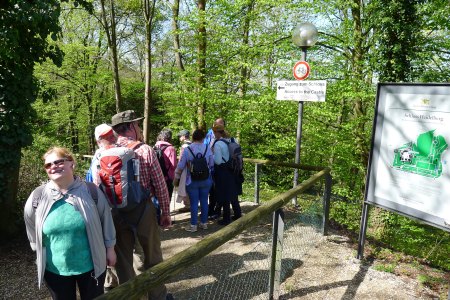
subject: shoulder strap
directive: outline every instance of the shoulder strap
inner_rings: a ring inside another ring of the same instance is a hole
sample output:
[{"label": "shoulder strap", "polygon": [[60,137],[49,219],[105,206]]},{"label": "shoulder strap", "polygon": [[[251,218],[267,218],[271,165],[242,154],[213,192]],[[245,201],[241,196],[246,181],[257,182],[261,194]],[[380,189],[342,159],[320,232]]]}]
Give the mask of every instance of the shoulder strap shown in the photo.
[{"label": "shoulder strap", "polygon": [[195,156],[193,152],[189,146],[185,148],[188,149],[191,154],[192,154],[193,158],[195,158]]},{"label": "shoulder strap", "polygon": [[171,145],[155,145],[153,148],[156,150],[157,149],[161,151],[161,153],[164,153],[165,149],[169,147]]},{"label": "shoulder strap", "polygon": [[[205,145],[205,150],[203,154],[203,156],[204,158],[208,149],[208,147],[209,146]],[[187,147],[186,147],[190,152],[195,159],[195,156],[193,152],[189,146]]]},{"label": "shoulder strap", "polygon": [[33,192],[32,205],[35,210],[37,208],[40,201],[45,188],[45,184],[38,186]]},{"label": "shoulder strap", "polygon": [[97,205],[98,201],[98,195],[97,186],[92,182],[86,182],[87,187],[90,194],[96,205]]},{"label": "shoulder strap", "polygon": [[[218,140],[221,141],[228,147],[230,143],[231,142],[229,142],[226,140],[222,138]],[[229,153],[229,157],[228,161],[225,161],[224,157],[222,155],[222,161],[225,163],[231,161],[231,155],[230,151],[228,151]]]},{"label": "shoulder strap", "polygon": [[212,147],[214,147],[214,146],[217,142],[221,141],[225,143],[227,146],[229,143],[229,142],[222,138],[218,139],[216,139],[213,143]]},{"label": "shoulder strap", "polygon": [[132,142],[126,145],[126,147],[132,149],[133,151],[135,150],[143,144],[145,143],[139,141],[135,141],[133,142]]}]

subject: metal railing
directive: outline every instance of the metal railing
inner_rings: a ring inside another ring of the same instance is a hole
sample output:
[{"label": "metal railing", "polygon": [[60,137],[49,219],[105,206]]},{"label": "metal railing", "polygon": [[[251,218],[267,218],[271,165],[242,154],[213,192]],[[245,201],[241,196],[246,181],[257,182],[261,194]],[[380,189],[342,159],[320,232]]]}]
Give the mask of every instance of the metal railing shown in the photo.
[{"label": "metal railing", "polygon": [[[246,162],[255,163],[255,201],[259,201],[259,180],[258,165],[269,165],[289,167],[318,172],[313,175],[295,187],[274,197],[269,201],[263,204],[222,229],[211,234],[205,237],[199,242],[153,267],[147,270],[135,278],[115,288],[109,292],[96,299],[138,299],[153,287],[165,283],[191,266],[244,231],[251,229],[254,225],[278,211],[284,206],[289,203],[292,198],[304,192],[322,179],[325,181],[325,188],[323,194],[323,213],[322,217],[323,227],[322,234],[326,236],[329,211],[329,206],[331,187],[331,181],[330,168],[307,166],[291,163],[287,163],[263,160],[249,159],[245,159]],[[264,298],[273,298],[275,280],[271,278],[262,287],[266,289]],[[204,291],[202,297],[206,296],[210,299],[235,299],[228,294],[222,297],[216,293],[214,297],[211,297],[215,293]],[[268,248],[272,248],[271,256],[274,257],[278,247],[273,245]],[[273,241],[277,240],[277,236],[274,230]],[[260,290],[251,292],[254,295],[260,293]],[[270,269],[272,275],[274,267],[273,263]],[[239,297],[248,298],[241,293]],[[299,246],[295,246],[297,253]],[[214,287],[220,291],[221,287]]]}]

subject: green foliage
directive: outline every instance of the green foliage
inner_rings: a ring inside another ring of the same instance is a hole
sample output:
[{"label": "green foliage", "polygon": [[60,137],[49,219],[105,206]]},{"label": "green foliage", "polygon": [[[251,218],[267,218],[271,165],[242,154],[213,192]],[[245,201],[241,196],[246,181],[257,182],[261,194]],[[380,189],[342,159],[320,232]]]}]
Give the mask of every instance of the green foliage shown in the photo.
[{"label": "green foliage", "polygon": [[345,198],[337,199],[331,203],[330,212],[330,218],[354,232],[357,232],[359,229],[359,224],[361,217],[361,205],[350,201]]},{"label": "green foliage", "polygon": [[376,264],[374,267],[375,270],[390,273],[394,273],[395,271],[395,267],[397,267],[393,264]]},{"label": "green foliage", "polygon": [[445,279],[438,277],[431,276],[424,274],[419,274],[417,277],[418,282],[423,285],[428,287],[432,287],[434,285],[438,283],[445,283],[446,281]]},{"label": "green foliage", "polygon": [[421,16],[417,12],[418,2],[413,0],[407,1],[401,1],[381,0],[372,2],[370,8],[372,15],[371,19],[376,37],[379,41],[377,52],[374,56],[375,67],[380,73],[380,80],[386,82],[406,82],[411,80],[413,75],[411,63],[415,58],[424,39],[420,29]]},{"label": "green foliage", "polygon": [[444,231],[424,224],[421,224],[409,218],[385,211],[376,211],[371,218],[371,224],[377,224],[373,227],[377,230],[373,233],[369,233],[393,248],[406,254],[422,258],[434,265],[446,269],[450,269],[450,259],[448,255],[450,248],[450,233]]},{"label": "green foliage", "polygon": [[[331,218],[355,233],[359,226],[375,103],[375,81],[380,80],[449,82],[448,0],[426,2],[378,0],[365,3],[328,0],[318,1],[219,1],[209,2],[204,16],[207,38],[205,84],[199,87],[198,26],[201,19],[194,2],[183,2],[178,21],[183,71],[174,64],[173,32],[169,31],[171,19],[170,5],[158,1],[152,32],[152,97],[154,106],[150,107],[151,141],[164,126],[176,132],[183,128],[194,129],[201,113],[209,127],[216,118],[223,117],[227,122],[227,130],[240,140],[245,157],[293,162],[295,156],[298,103],[294,101],[276,101],[276,80],[292,80],[292,66],[300,57],[300,51],[291,43],[291,30],[296,23],[315,19],[320,32],[319,43],[308,50],[308,61],[313,68],[309,80],[327,80],[327,94],[325,103],[304,103],[302,121],[301,164],[331,166],[333,179]],[[52,145],[66,146],[80,155],[93,153],[94,148],[93,129],[98,123],[108,122],[115,109],[112,75],[104,30],[93,15],[66,3],[62,12],[58,1],[11,1],[2,5],[1,49],[0,116],[0,166],[18,167],[20,149],[31,143],[32,132],[35,143],[23,153],[39,157]],[[120,81],[124,108],[144,114],[144,71],[145,27],[139,1],[122,1],[116,1]],[[448,238],[431,229],[392,214],[378,213],[370,220],[374,238],[388,242],[397,249],[423,257],[438,265],[447,267]],[[290,168],[261,167],[262,198],[268,198],[292,186],[293,172]],[[13,173],[2,167],[1,180]],[[309,172],[299,172],[300,181],[311,176]],[[83,1],[77,1],[92,10],[96,6]],[[249,192],[252,188],[251,179],[243,186]],[[86,168],[79,159],[80,171]],[[34,69],[37,81],[31,76]]]},{"label": "green foliage", "polygon": [[[48,37],[56,41],[61,28],[58,20],[61,10],[59,1],[50,0],[42,1],[3,1],[0,7],[0,42],[2,46],[0,50],[0,167],[0,192],[2,196],[1,203],[3,208],[0,213],[0,237],[4,238],[15,233],[16,229],[15,222],[15,200],[17,192],[21,148],[32,143],[30,124],[37,116],[31,106],[37,97],[38,85],[33,75],[35,63],[42,63],[48,58],[56,65],[61,65],[63,56],[61,50],[56,46],[50,43]],[[74,2],[87,7],[92,6],[83,0]]]},{"label": "green foliage", "polygon": [[58,18],[60,11],[59,3],[55,1],[8,1],[0,7],[0,42],[2,46],[0,52],[0,168],[0,188],[2,209],[0,215],[0,236],[4,238],[15,233],[14,216],[15,197],[17,192],[17,182],[20,158],[20,149],[25,146],[30,145],[32,141],[29,124],[35,116],[30,104],[35,100],[37,92],[36,82],[33,75],[34,62],[42,62],[48,57],[53,60],[56,64],[60,64],[62,59],[62,53],[58,48],[52,47],[48,44],[46,37],[58,33],[60,28],[58,22]]}]

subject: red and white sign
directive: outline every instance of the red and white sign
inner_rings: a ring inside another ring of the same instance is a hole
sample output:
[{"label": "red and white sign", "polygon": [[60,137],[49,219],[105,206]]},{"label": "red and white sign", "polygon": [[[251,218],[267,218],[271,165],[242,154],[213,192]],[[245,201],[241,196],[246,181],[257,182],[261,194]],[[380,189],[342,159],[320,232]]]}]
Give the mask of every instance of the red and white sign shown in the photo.
[{"label": "red and white sign", "polygon": [[296,79],[298,80],[302,80],[306,79],[309,75],[310,71],[310,67],[308,63],[305,61],[298,61],[294,66],[293,70],[293,74]]}]

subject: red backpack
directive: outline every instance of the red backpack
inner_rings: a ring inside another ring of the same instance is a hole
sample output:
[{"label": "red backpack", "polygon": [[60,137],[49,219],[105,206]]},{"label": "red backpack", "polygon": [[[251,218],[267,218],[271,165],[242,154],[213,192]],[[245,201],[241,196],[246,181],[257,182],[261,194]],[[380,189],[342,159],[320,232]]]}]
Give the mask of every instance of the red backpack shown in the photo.
[{"label": "red backpack", "polygon": [[125,147],[112,147],[101,152],[99,159],[99,167],[100,187],[107,197],[112,207],[123,211],[127,211],[134,208],[144,201],[148,200],[151,192],[147,190],[139,183],[139,158],[134,151],[143,143],[137,141],[129,144]]}]

